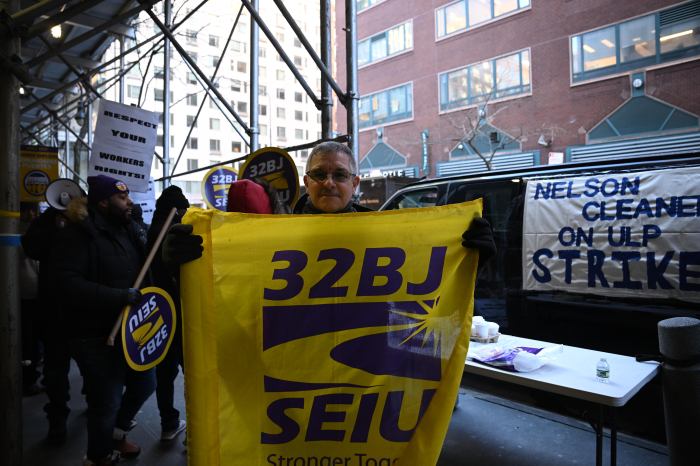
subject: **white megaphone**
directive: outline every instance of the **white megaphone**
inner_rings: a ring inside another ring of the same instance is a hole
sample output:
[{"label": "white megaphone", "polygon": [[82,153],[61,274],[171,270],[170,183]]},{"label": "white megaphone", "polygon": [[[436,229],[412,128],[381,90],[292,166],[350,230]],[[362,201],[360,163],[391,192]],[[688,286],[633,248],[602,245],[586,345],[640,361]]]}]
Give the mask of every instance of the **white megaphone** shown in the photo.
[{"label": "white megaphone", "polygon": [[84,193],[77,183],[69,179],[57,179],[49,184],[46,190],[45,195],[47,203],[56,210],[64,211],[72,199],[83,197]]}]

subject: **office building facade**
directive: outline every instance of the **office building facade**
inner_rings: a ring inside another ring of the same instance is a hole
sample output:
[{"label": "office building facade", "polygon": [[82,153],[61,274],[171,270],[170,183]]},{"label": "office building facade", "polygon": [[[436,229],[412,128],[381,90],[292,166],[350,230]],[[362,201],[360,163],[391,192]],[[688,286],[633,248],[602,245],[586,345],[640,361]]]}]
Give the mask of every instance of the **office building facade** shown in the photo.
[{"label": "office building facade", "polygon": [[[610,2],[599,0],[583,2],[559,0],[467,0],[430,2],[390,0],[357,0],[360,164],[362,175],[403,175],[436,177],[567,161],[700,151],[700,1],[680,2],[655,0]],[[338,9],[336,23],[337,57],[344,57],[344,12]],[[339,133],[345,130],[344,112],[336,112]],[[337,59],[338,76],[345,76],[345,61]]]}]

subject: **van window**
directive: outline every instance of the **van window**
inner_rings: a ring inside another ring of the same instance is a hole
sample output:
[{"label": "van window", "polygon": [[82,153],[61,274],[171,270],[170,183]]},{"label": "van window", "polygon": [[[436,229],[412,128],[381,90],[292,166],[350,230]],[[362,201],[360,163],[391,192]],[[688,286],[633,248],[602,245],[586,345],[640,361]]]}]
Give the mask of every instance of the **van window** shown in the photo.
[{"label": "van window", "polygon": [[437,205],[438,195],[438,190],[435,186],[427,188],[409,191],[399,196],[392,200],[391,204],[385,206],[383,210],[389,210],[409,208],[430,207]]}]

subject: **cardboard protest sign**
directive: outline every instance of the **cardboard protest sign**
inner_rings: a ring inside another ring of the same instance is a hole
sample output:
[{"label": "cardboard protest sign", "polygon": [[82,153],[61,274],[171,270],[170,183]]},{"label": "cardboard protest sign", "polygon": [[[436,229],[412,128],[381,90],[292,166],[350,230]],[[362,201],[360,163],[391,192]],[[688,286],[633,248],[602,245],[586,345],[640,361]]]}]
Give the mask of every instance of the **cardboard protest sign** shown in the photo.
[{"label": "cardboard protest sign", "polygon": [[156,200],[155,191],[155,184],[152,176],[149,178],[148,184],[148,188],[146,192],[130,192],[130,197],[134,204],[140,205],[142,210],[142,216],[144,223],[151,225],[153,216],[155,209]]},{"label": "cardboard protest sign", "polygon": [[700,168],[683,168],[659,171],[599,174],[594,176],[530,181],[527,188],[523,232],[523,288],[530,290],[552,290],[626,297],[673,298],[700,303],[700,184]]},{"label": "cardboard protest sign", "polygon": [[135,107],[101,99],[99,103],[99,107],[88,171],[89,176],[104,174],[125,182],[131,191],[143,192],[147,191],[153,156],[157,138],[158,114]]},{"label": "cardboard protest sign", "polygon": [[186,370],[189,465],[194,466],[316,464],[427,466],[437,461],[450,420],[464,366],[472,315],[477,253],[461,246],[461,235],[482,208],[479,201],[424,209],[328,215],[259,215],[191,209],[184,218],[204,240],[204,257],[182,267],[183,327]]}]

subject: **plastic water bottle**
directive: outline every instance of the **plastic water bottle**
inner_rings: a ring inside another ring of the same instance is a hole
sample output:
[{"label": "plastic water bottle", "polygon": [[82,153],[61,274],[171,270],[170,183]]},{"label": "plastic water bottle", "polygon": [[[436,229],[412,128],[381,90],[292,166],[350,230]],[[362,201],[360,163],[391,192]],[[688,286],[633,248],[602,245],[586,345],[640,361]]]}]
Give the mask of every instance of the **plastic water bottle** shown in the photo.
[{"label": "plastic water bottle", "polygon": [[596,376],[599,382],[608,383],[610,378],[610,367],[606,359],[607,358],[601,358],[598,362],[596,368]]}]

